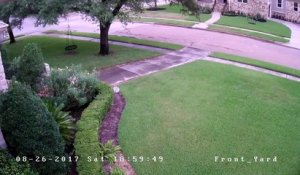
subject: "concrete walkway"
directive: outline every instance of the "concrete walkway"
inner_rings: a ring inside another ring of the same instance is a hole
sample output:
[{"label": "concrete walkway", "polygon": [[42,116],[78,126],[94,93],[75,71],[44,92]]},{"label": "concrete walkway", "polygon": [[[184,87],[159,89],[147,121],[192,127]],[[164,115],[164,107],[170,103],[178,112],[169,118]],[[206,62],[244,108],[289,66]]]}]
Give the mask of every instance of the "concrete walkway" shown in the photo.
[{"label": "concrete walkway", "polygon": [[286,44],[288,46],[300,49],[300,24],[297,24],[286,21],[281,20],[272,18],[268,19],[282,24],[285,25],[291,29],[291,37],[290,42]]},{"label": "concrete walkway", "polygon": [[[196,28],[204,29],[208,28],[208,26],[213,24],[218,21],[221,17],[221,13],[219,12],[213,12],[212,15],[212,17],[208,20],[206,22],[197,24],[191,27]],[[200,16],[201,18],[201,15]]]},{"label": "concrete walkway", "polygon": [[151,74],[157,72],[175,67],[195,61],[208,56],[209,52],[198,49],[190,48],[185,48],[178,51],[168,53],[168,54],[151,59],[143,60],[131,63],[120,65],[110,68],[99,71],[97,74],[98,79],[103,81],[114,86],[116,86],[126,81],[143,76]]}]

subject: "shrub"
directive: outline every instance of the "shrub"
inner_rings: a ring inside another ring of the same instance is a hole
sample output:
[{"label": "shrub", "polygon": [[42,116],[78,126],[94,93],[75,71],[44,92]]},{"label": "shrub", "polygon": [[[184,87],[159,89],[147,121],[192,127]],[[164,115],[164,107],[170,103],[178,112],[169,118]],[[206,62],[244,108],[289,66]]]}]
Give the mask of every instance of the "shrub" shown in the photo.
[{"label": "shrub", "polygon": [[212,8],[211,8],[207,6],[202,7],[204,6],[200,6],[199,8],[201,9],[199,9],[201,13],[208,14],[210,14],[212,12]]},{"label": "shrub", "polygon": [[24,47],[23,52],[20,59],[19,69],[17,75],[17,80],[23,83],[30,85],[34,90],[38,90],[38,84],[39,84],[41,80],[41,76],[44,69],[44,60],[43,55],[40,48],[35,44],[31,43],[29,43]]},{"label": "shrub", "polygon": [[268,20],[259,13],[257,14],[249,17],[256,21],[262,22],[266,22]]},{"label": "shrub", "polygon": [[[13,83],[10,89],[5,93],[0,115],[1,121],[1,128],[6,141],[7,141],[8,148],[13,155],[26,156],[35,160],[36,156],[51,158],[55,161],[55,155],[60,157],[65,156],[64,149],[64,142],[59,132],[59,128],[44,105],[41,99],[33,94],[32,91],[25,86],[19,83]],[[39,162],[32,161],[33,167],[41,174],[47,175],[60,174],[66,174],[66,163],[61,162],[57,163],[53,161]]]},{"label": "shrub", "polygon": [[8,152],[4,150],[0,150],[0,174],[3,175],[37,175],[39,174],[35,172],[30,169],[30,165],[27,163],[20,163],[16,162],[15,158],[8,153]]},{"label": "shrub", "polygon": [[121,151],[121,147],[119,146],[115,146],[113,145],[113,141],[111,140],[110,139],[107,143],[103,144],[100,143],[99,145],[100,147],[100,154],[102,158],[103,156],[103,160],[107,161],[111,164],[113,164],[115,161],[115,156]]},{"label": "shrub", "polygon": [[52,70],[51,74],[49,87],[50,95],[53,99],[52,100],[59,104],[64,103],[64,110],[69,110],[73,108],[77,108],[82,106],[92,101],[97,93],[97,80],[94,75],[90,74],[87,72],[81,71],[81,67],[77,66],[71,66],[73,67],[62,69],[56,69]]},{"label": "shrub", "polygon": [[71,117],[68,112],[66,112],[62,111],[63,105],[58,105],[51,101],[45,101],[45,104],[48,110],[51,114],[53,118],[56,122],[58,124],[60,133],[63,138],[68,145],[72,144],[73,140],[74,142],[75,133],[77,129],[76,125]]},{"label": "shrub", "polygon": [[[111,105],[113,96],[112,91],[110,87],[104,84],[98,84],[99,94],[95,98],[91,104],[86,108],[82,114],[81,119],[77,123],[78,127],[78,131],[76,134],[75,141],[74,145],[76,150],[76,155],[79,157],[86,157],[90,156],[99,158],[101,156],[100,151],[98,136],[98,129],[101,124],[102,119],[104,118],[109,109]],[[101,163],[97,162],[88,162],[85,160],[79,159],[77,163],[77,169],[80,175],[100,174],[102,170]]]},{"label": "shrub", "polygon": [[112,170],[111,175],[125,175],[125,173],[118,167],[117,167]]}]

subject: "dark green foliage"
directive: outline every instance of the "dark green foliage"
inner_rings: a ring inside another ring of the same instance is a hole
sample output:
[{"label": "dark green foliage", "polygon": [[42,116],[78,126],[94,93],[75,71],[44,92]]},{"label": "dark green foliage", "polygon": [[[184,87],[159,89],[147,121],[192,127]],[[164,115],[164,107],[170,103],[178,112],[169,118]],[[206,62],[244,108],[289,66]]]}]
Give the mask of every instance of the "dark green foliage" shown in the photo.
[{"label": "dark green foliage", "polygon": [[74,121],[70,115],[69,116],[69,112],[66,112],[62,111],[63,107],[63,105],[58,105],[55,103],[51,101],[45,101],[45,104],[48,110],[51,114],[53,118],[56,122],[58,124],[60,133],[63,138],[67,144],[71,145],[74,139],[77,128]]},{"label": "dark green foliage", "polygon": [[[102,155],[101,150],[99,146],[98,135],[98,129],[101,124],[101,122],[105,116],[109,109],[111,105],[113,96],[112,91],[110,87],[104,84],[99,84],[98,88],[99,94],[95,98],[91,104],[86,108],[82,114],[81,119],[78,123],[78,131],[76,135],[74,146],[75,146],[77,156],[82,157],[86,157],[90,156],[95,157],[99,157]],[[77,163],[77,169],[80,175],[100,174],[102,170],[100,162],[89,162],[83,159],[79,159]]]},{"label": "dark green foliage", "polygon": [[44,69],[44,60],[43,55],[41,49],[36,45],[38,44],[30,43],[24,47],[23,52],[21,56],[19,68],[17,75],[17,80],[23,83],[30,85],[33,89],[37,90],[37,85],[39,84],[41,80],[41,76]]},{"label": "dark green foliage", "polygon": [[111,175],[125,175],[125,173],[118,167],[117,167],[112,170]]},{"label": "dark green foliage", "polygon": [[256,21],[263,22],[267,22],[267,19],[264,17],[259,13],[258,13],[255,15],[251,16],[252,19]]},{"label": "dark green foliage", "polygon": [[4,150],[0,150],[0,174],[3,175],[38,175],[38,173],[34,172],[30,169],[30,165],[27,163],[19,163],[15,161],[17,160],[6,151]]},{"label": "dark green foliage", "polygon": [[204,14],[210,14],[212,12],[212,8],[208,7],[199,7],[200,12]]},{"label": "dark green foliage", "polygon": [[[37,155],[41,157],[52,158],[54,161],[55,155],[60,157],[65,156],[64,149],[64,142],[59,132],[59,128],[49,112],[48,112],[41,99],[33,94],[30,90],[20,83],[13,83],[12,87],[8,91],[4,96],[4,100],[1,109],[1,127],[9,149],[14,156],[26,156],[35,159]],[[33,161],[33,166],[39,173],[47,175],[60,174],[65,174],[67,169],[66,167],[66,163],[57,163],[53,161],[39,162],[40,163]]]},{"label": "dark green foliage", "polygon": [[52,97],[52,100],[58,104],[64,104],[64,110],[69,110],[73,108],[77,108],[82,106],[92,101],[97,93],[97,80],[94,75],[88,73],[81,70],[81,67],[77,66],[73,66],[70,68],[66,67],[65,69],[56,69],[52,70],[51,75],[51,79],[49,85],[49,90]]},{"label": "dark green foliage", "polygon": [[121,147],[119,145],[115,146],[114,147],[113,142],[114,141],[110,140],[108,142],[104,144],[101,143],[99,144],[100,148],[100,153],[102,158],[103,156],[103,160],[109,162],[111,164],[115,163],[115,158],[118,152],[119,153],[121,151]]}]

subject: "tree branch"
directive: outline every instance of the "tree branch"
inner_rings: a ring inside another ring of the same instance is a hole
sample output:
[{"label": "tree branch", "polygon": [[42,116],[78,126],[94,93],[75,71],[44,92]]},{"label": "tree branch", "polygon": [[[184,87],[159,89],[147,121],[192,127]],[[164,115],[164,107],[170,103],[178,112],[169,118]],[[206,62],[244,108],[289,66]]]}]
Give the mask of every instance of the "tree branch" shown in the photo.
[{"label": "tree branch", "polygon": [[116,6],[112,12],[113,16],[117,16],[119,12],[122,7],[128,0],[120,0],[118,4]]}]

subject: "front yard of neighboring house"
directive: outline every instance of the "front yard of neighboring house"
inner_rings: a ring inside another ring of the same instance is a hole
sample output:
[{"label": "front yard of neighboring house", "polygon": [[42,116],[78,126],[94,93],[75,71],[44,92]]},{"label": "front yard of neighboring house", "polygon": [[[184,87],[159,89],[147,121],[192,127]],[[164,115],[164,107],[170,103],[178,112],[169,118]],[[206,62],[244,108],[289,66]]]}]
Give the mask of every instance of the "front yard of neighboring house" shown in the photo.
[{"label": "front yard of neighboring house", "polygon": [[181,11],[182,7],[183,6],[174,4],[175,5],[165,5],[157,7],[161,10],[147,10],[143,13],[139,17],[133,18],[133,21],[142,22],[153,22],[155,23],[168,25],[183,26],[187,27],[192,26],[200,22],[204,22],[211,18],[211,14],[209,13],[204,13],[200,14],[200,18],[199,19],[194,16],[184,15],[183,15]]},{"label": "front yard of neighboring house", "polygon": [[210,28],[208,29],[222,31],[231,33],[235,33],[254,37],[266,40],[281,42],[288,42],[291,36],[291,30],[286,26],[282,24],[272,21],[268,20],[265,22],[263,22],[251,20],[247,17],[241,16],[222,16],[221,19],[214,24],[208,27]]}]

